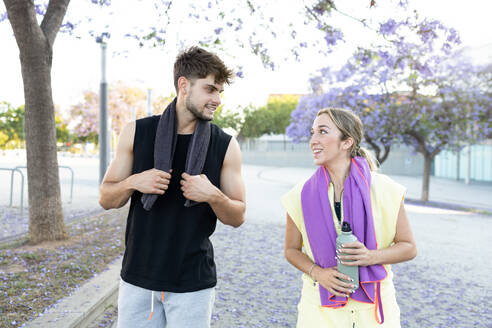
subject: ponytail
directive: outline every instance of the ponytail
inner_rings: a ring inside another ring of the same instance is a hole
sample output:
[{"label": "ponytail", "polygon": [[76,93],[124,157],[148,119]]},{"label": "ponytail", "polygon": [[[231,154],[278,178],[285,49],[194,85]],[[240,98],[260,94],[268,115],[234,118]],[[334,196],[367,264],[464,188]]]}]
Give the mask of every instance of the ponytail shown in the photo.
[{"label": "ponytail", "polygon": [[351,156],[353,157],[357,156],[365,158],[368,164],[371,171],[377,171],[379,165],[378,161],[374,158],[371,152],[367,149],[359,146],[354,150],[355,156]]}]

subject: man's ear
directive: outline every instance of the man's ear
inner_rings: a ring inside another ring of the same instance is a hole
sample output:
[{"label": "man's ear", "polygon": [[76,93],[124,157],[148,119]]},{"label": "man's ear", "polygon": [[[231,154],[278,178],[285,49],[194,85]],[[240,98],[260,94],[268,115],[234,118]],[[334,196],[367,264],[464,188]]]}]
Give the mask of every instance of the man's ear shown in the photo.
[{"label": "man's ear", "polygon": [[187,93],[188,86],[190,82],[186,77],[182,76],[178,78],[178,90],[181,95],[186,95]]}]

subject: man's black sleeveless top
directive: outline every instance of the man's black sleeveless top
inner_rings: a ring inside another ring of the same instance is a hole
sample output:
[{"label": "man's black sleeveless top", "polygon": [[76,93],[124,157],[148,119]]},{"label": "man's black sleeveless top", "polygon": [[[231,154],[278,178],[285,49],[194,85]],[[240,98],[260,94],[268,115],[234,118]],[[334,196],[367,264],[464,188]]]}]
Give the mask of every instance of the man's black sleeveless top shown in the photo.
[{"label": "man's black sleeveless top", "polygon": [[[216,272],[212,245],[209,238],[215,230],[217,218],[210,206],[206,203],[201,203],[192,207],[184,207],[185,200],[180,185],[181,175],[184,171],[188,146],[192,135],[178,135],[177,143],[172,165],[172,177],[167,191],[157,199],[150,211],[144,210],[141,201],[142,193],[135,191],[132,195],[125,236],[125,250],[121,274],[122,279],[131,284],[154,291],[191,292],[216,286]],[[133,151],[134,156],[132,174],[136,174],[154,167],[154,141],[160,116],[153,116],[136,121],[136,126]],[[220,187],[220,173],[227,148],[231,137],[215,125],[211,123],[211,136],[203,172],[215,186]]]}]

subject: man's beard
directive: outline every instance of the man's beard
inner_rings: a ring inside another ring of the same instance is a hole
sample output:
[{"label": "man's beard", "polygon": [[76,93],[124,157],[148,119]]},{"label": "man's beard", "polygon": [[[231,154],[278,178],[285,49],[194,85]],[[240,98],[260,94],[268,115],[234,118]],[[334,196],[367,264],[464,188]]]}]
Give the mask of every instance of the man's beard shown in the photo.
[{"label": "man's beard", "polygon": [[197,107],[191,100],[191,92],[190,94],[186,99],[186,108],[198,119],[206,121],[210,121],[213,119],[204,115],[203,111],[200,112]]}]

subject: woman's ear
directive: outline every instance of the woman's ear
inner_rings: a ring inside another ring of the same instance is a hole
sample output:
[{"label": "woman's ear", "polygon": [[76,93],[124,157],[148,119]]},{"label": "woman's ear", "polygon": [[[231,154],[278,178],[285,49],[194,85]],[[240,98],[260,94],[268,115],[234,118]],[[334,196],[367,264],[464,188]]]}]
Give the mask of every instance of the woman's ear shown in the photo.
[{"label": "woman's ear", "polygon": [[351,148],[354,143],[354,141],[352,137],[348,137],[347,139],[343,140],[343,144],[342,145],[344,150],[348,150],[351,149]]}]

